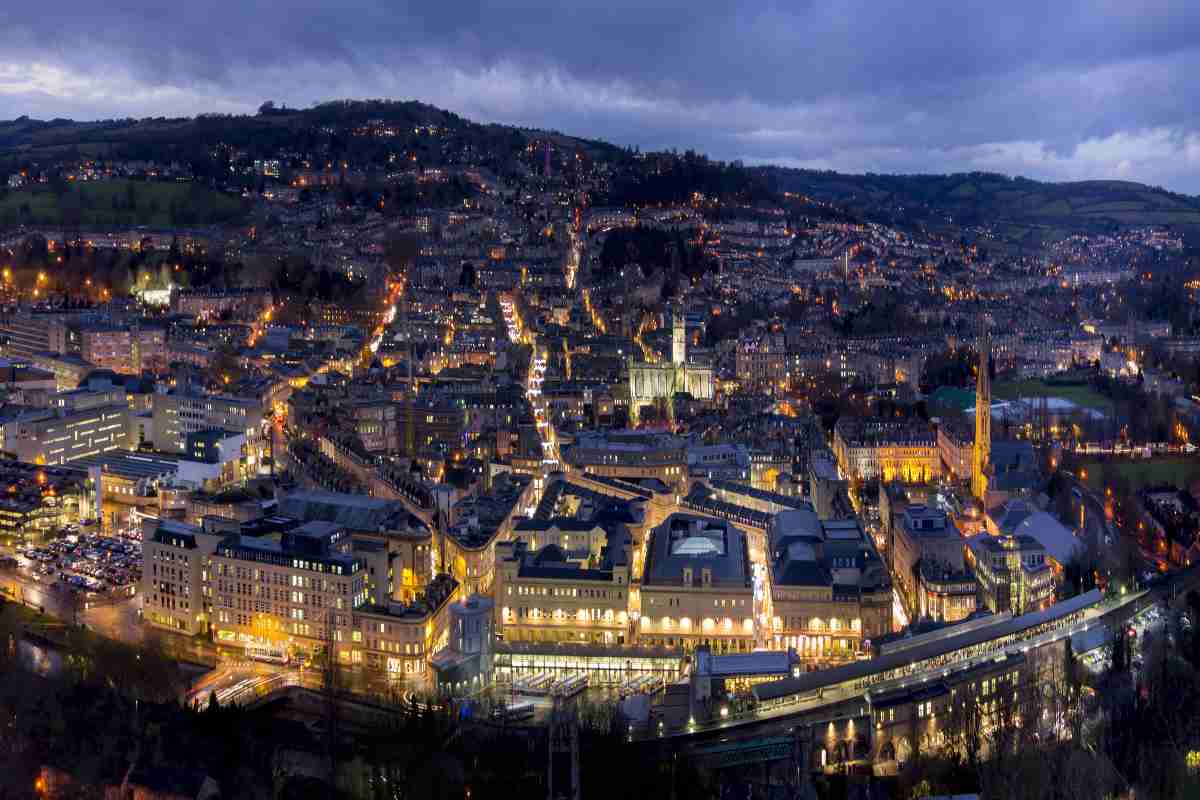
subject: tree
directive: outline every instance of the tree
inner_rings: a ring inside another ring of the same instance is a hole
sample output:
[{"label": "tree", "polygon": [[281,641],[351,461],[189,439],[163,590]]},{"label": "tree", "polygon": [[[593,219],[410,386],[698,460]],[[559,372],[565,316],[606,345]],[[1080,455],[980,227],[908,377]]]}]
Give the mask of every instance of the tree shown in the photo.
[{"label": "tree", "polygon": [[1114,635],[1110,645],[1110,676],[1118,676],[1126,674],[1129,668],[1129,646],[1125,631],[1122,626]]},{"label": "tree", "polygon": [[414,233],[405,231],[396,231],[389,235],[385,243],[385,261],[393,274],[400,274],[408,271],[414,265],[419,249],[419,239]]},{"label": "tree", "polygon": [[459,287],[464,288],[474,288],[477,283],[477,273],[474,264],[468,261],[463,261],[462,268],[458,283]]}]

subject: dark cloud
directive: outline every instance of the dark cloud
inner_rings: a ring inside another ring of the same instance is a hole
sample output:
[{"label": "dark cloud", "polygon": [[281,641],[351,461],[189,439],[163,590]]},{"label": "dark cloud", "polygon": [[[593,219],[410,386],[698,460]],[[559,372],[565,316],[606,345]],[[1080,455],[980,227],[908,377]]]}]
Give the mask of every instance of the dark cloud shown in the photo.
[{"label": "dark cloud", "polygon": [[1043,178],[1128,177],[1196,193],[1200,180],[1200,4],[1184,1],[1102,2],[1015,0],[1005,3],[842,0],[837,2],[664,2],[650,6],[634,0],[416,3],[357,0],[263,4],[206,0],[170,5],[139,0],[96,3],[66,1],[8,8],[0,35],[0,115],[93,117],[251,110],[266,98],[301,106],[333,97],[417,97],[475,118],[548,127],[645,147],[694,147],[720,157],[859,170],[922,171],[993,169]]}]

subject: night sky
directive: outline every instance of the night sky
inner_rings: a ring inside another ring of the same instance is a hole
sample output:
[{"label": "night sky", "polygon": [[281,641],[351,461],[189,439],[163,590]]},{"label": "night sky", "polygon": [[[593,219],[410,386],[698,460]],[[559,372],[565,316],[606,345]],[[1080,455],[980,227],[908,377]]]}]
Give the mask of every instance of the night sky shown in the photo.
[{"label": "night sky", "polygon": [[695,148],[718,158],[863,172],[944,172],[980,169],[1047,179],[1126,178],[1200,194],[1200,2],[1027,0],[996,2],[893,0],[761,3],[714,2],[662,3],[528,0],[509,5],[453,2],[217,2],[202,0],[167,4],[145,0],[61,0],[51,3],[8,2],[0,19],[0,116],[85,119],[254,111],[264,99],[300,107],[335,98],[420,99],[475,119],[550,128],[648,149]]}]

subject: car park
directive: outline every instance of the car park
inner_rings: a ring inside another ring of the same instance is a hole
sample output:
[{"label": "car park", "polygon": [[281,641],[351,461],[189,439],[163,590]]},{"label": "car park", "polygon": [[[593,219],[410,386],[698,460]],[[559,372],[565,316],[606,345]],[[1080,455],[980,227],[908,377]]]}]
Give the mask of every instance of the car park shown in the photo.
[{"label": "car park", "polygon": [[92,534],[70,533],[37,547],[27,547],[24,556],[35,579],[51,583],[58,581],[63,585],[74,590],[100,593],[126,590],[140,582],[142,566],[141,543],[129,539]]}]

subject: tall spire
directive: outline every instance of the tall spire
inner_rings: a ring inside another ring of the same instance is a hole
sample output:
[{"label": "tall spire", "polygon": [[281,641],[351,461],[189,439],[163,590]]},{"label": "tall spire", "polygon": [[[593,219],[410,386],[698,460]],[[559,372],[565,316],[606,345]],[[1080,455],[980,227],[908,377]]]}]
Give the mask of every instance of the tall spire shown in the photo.
[{"label": "tall spire", "polygon": [[975,438],[973,452],[972,479],[971,483],[972,493],[980,502],[985,502],[988,489],[988,472],[990,461],[991,424],[990,414],[992,397],[989,372],[990,352],[990,333],[985,332],[979,347],[979,359],[977,377],[975,411]]}]

